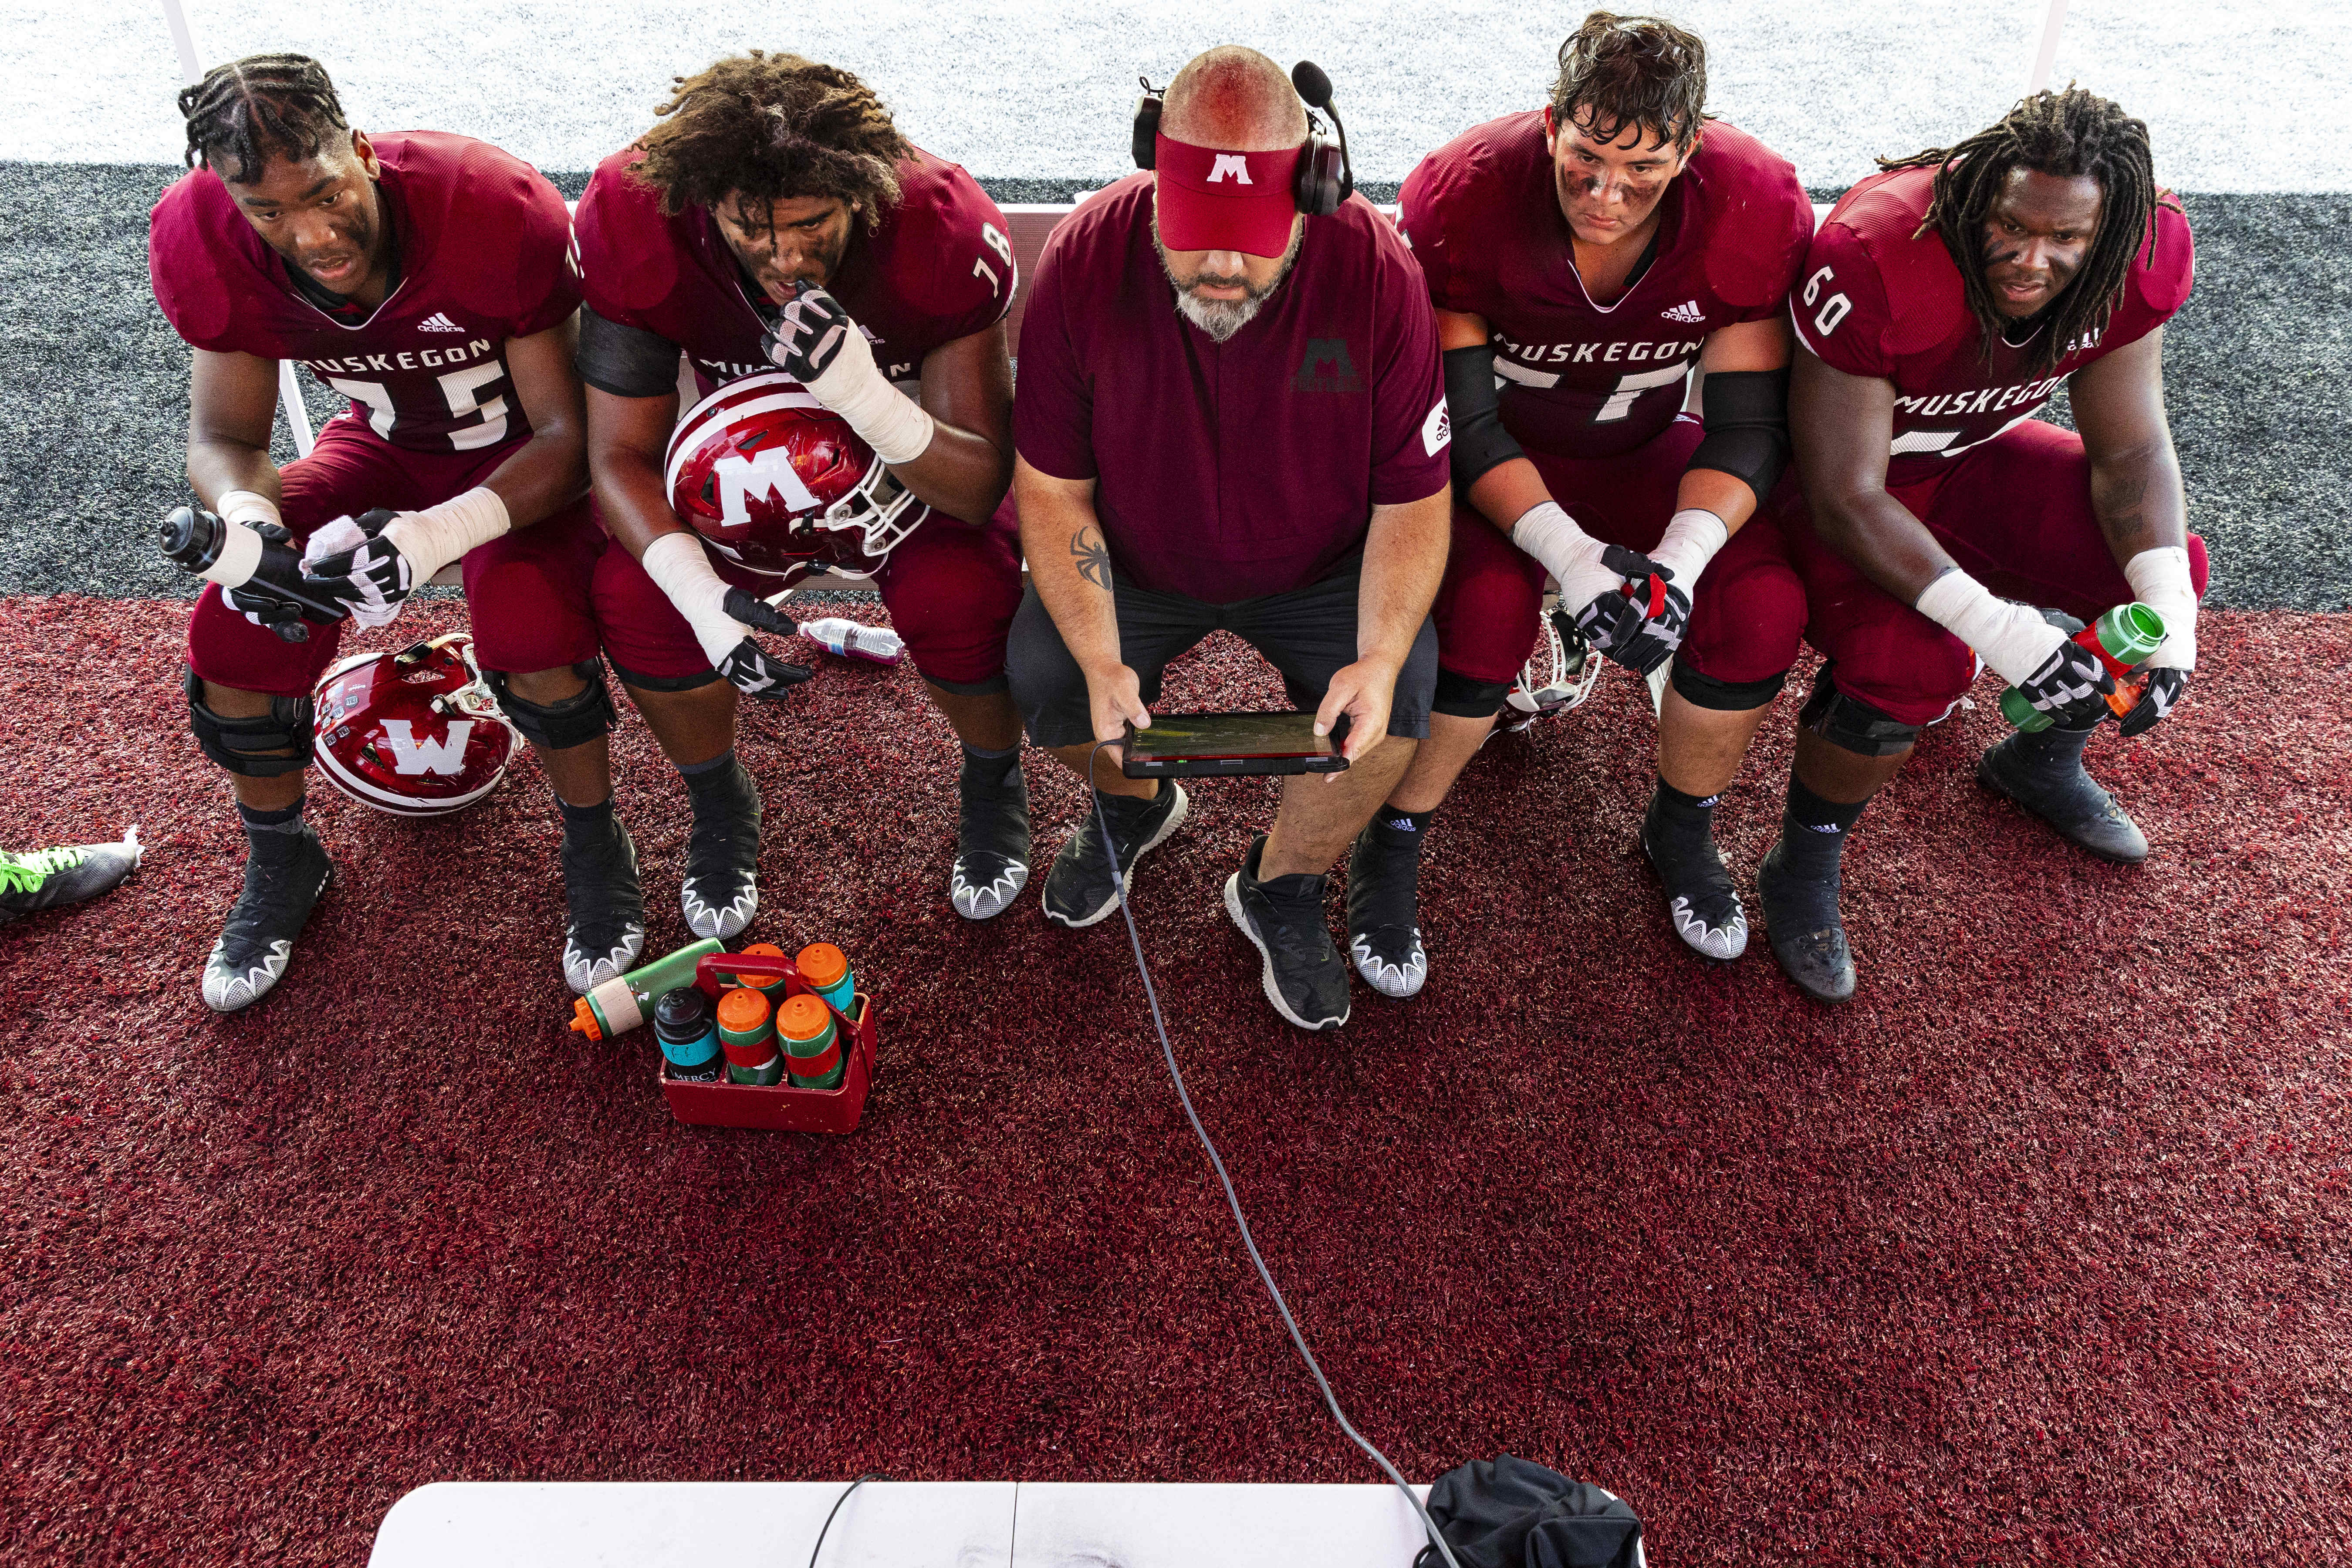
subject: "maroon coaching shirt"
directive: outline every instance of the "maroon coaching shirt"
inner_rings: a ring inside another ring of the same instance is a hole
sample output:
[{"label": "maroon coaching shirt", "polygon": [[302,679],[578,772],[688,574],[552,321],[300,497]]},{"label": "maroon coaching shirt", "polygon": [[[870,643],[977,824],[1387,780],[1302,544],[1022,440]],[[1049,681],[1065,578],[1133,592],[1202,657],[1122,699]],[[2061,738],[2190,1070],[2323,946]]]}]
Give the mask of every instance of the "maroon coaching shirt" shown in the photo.
[{"label": "maroon coaching shirt", "polygon": [[1180,316],[1153,239],[1153,180],[1138,173],[1086,202],[1055,231],[1039,260],[1021,337],[1015,408],[1015,446],[1027,463],[1054,478],[1098,480],[1095,504],[1117,572],[1144,589],[1222,604],[1297,589],[1317,581],[1365,543],[1372,506],[1419,501],[1447,489],[1449,434],[1434,321],[1420,270],[1394,228],[1360,196],[1328,217],[1308,217],[1295,268],[1252,321],[1223,345]]}]

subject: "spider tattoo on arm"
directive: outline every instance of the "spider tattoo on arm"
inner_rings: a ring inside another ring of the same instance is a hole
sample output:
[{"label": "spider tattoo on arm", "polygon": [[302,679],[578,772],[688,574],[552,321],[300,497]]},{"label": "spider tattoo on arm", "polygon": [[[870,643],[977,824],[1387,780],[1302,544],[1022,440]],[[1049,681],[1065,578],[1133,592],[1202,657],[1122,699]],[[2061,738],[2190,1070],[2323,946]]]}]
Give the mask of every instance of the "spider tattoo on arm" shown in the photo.
[{"label": "spider tattoo on arm", "polygon": [[1073,533],[1069,550],[1076,562],[1078,573],[1085,581],[1107,592],[1112,589],[1111,562],[1106,544],[1095,527],[1090,524]]}]

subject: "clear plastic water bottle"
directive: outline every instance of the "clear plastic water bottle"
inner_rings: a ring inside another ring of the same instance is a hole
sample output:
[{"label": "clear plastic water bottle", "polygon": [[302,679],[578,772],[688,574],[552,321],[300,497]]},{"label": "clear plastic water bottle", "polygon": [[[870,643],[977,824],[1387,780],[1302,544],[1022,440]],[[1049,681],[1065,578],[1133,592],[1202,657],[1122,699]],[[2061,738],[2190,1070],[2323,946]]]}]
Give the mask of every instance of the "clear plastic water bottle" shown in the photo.
[{"label": "clear plastic water bottle", "polygon": [[799,632],[835,656],[853,657],[881,664],[895,665],[905,656],[905,642],[890,628],[867,626],[840,617],[826,617],[800,623]]}]

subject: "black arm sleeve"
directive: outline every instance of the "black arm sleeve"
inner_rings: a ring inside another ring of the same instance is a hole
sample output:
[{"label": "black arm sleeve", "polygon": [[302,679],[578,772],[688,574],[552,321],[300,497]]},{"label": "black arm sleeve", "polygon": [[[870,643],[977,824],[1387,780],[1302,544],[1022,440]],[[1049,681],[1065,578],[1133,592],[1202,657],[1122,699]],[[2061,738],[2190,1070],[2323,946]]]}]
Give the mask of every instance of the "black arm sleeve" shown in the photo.
[{"label": "black arm sleeve", "polygon": [[1500,464],[1524,456],[1523,451],[1501,423],[1494,368],[1494,353],[1491,345],[1480,344],[1446,351],[1442,355],[1451,431],[1450,465],[1454,485],[1464,495],[1476,479]]},{"label": "black arm sleeve", "polygon": [[1790,450],[1787,414],[1789,369],[1757,372],[1710,372],[1704,378],[1702,392],[1705,434],[1686,468],[1704,468],[1727,473],[1748,483],[1760,505],[1768,499],[1785,466]]},{"label": "black arm sleeve", "polygon": [[648,398],[676,389],[678,380],[679,346],[652,332],[611,321],[583,305],[575,364],[583,382],[614,396]]}]

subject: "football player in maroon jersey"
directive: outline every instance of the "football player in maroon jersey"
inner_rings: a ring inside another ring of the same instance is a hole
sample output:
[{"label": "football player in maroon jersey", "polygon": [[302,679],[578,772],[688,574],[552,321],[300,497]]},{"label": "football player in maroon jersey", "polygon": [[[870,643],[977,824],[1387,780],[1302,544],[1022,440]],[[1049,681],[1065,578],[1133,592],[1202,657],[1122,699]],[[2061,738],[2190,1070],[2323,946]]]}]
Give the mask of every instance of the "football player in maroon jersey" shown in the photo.
[{"label": "football player in maroon jersey", "polygon": [[[1680,651],[1663,710],[1659,777],[1643,835],[1681,940],[1711,959],[1730,959],[1745,949],[1746,918],[1710,836],[1710,815],[1796,653],[1802,605],[1765,505],[1786,466],[1785,388],[1790,345],[1782,307],[1811,233],[1812,209],[1790,164],[1748,134],[1705,117],[1706,60],[1702,40],[1668,22],[1594,12],[1563,45],[1549,105],[1475,127],[1425,158],[1402,187],[1401,216],[1437,306],[1454,429],[1454,547],[1435,608],[1442,667],[1430,737],[1354,849],[1349,913],[1353,959],[1366,979],[1391,996],[1414,994],[1428,972],[1415,912],[1418,852],[1437,806],[1491,728],[1537,637],[1546,574],[1559,581],[1561,611],[1601,653],[1645,675]],[[1623,590],[1655,573],[1667,581],[1654,614]],[[1682,413],[1693,365],[1705,370],[1703,422]]]},{"label": "football player in maroon jersey", "polygon": [[677,416],[681,350],[702,394],[751,374],[784,370],[868,445],[930,514],[891,551],[874,580],[936,703],[962,739],[961,816],[950,898],[959,914],[982,920],[1000,912],[1026,881],[1030,851],[1019,724],[1004,676],[1005,636],[1021,594],[1016,530],[1000,511],[1012,474],[1011,369],[1003,322],[1017,284],[1004,218],[968,174],[911,146],[872,92],[848,72],[791,55],[751,52],[680,80],[656,129],[599,166],[578,208],[576,230],[586,304],[579,363],[589,388],[589,456],[601,514],[617,543],[597,568],[597,606],[614,666],[688,786],[696,818],[682,901],[698,933],[732,936],[756,910],[759,795],[733,753],[737,689],[765,696],[801,672],[766,660],[725,592],[775,587],[711,550],[677,515],[663,456]]},{"label": "football player in maroon jersey", "polygon": [[[306,541],[332,521],[379,513],[373,538],[348,525],[336,549],[312,561],[307,592],[375,626],[392,619],[410,589],[460,561],[478,658],[503,709],[541,754],[567,816],[609,812],[606,735],[614,715],[602,679],[588,592],[603,538],[588,511],[581,389],[571,363],[577,287],[565,263],[569,220],[560,195],[536,171],[484,142],[437,132],[369,135],[350,126],[324,68],[301,55],[266,55],[216,68],[180,96],[192,173],[168,189],[152,214],[151,273],[159,303],[195,353],[186,470],[201,500],[228,524],[236,550],[258,554],[262,528]],[[336,655],[341,621],[308,625],[299,640],[280,640],[301,622],[291,600],[254,581],[230,594],[207,585],[190,621],[188,700],[199,746],[230,774],[251,845],[244,882],[203,977],[204,1000],[223,1012],[247,1005],[275,985],[331,868],[302,813],[314,683]],[[572,914],[564,968],[577,989],[626,968],[643,943],[627,841],[567,833],[563,860]],[[352,403],[320,431],[313,452],[280,469],[269,456],[279,361],[300,360]]]},{"label": "football player in maroon jersey", "polygon": [[[1781,834],[1757,879],[1774,955],[1802,990],[1827,1002],[1851,995],[1855,975],[1838,907],[1841,848],[1870,797],[1901,768],[1920,727],[1945,714],[1969,688],[1981,660],[2056,722],[2000,742],[1979,760],[1977,777],[2095,856],[2129,864],[2146,858],[2147,839],[2083,768],[2082,755],[2116,682],[2067,632],[2119,603],[2142,600],[2160,612],[2168,630],[2121,732],[2143,734],[2179,701],[2193,667],[2206,551],[2186,527],[2186,498],[2161,395],[2162,326],[2188,297],[2194,268],[2189,224],[2154,179],[2147,127],[2108,100],[2074,88],[2028,97],[1998,124],[1953,146],[1891,161],[1839,201],[1811,248],[1791,311],[1801,343],[1791,397],[1792,435],[1811,514],[1787,530],[1811,608],[1807,637],[1829,659],[1804,710]],[[2074,431],[2031,417],[2062,382],[2069,388]]]}]

